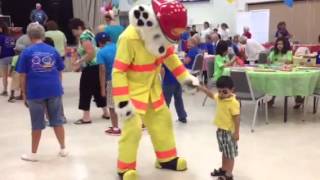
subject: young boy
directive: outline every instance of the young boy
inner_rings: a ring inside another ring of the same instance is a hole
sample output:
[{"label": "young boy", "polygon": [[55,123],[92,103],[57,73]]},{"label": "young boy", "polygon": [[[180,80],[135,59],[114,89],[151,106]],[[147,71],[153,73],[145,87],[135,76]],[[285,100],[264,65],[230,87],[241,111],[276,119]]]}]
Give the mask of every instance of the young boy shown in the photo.
[{"label": "young boy", "polygon": [[112,69],[115,57],[116,51],[116,47],[115,43],[113,43],[110,35],[104,32],[103,32],[96,34],[96,40],[97,42],[99,47],[101,48],[97,55],[97,61],[99,65],[99,73],[101,92],[102,97],[107,97],[107,108],[109,109],[112,125],[112,127],[111,127],[104,132],[107,133],[107,134],[117,136],[121,135],[121,131],[118,127],[118,120],[117,115],[114,108],[114,104],[112,92]]},{"label": "young boy", "polygon": [[238,148],[237,143],[239,139],[240,113],[240,105],[233,93],[233,82],[231,78],[227,76],[222,76],[217,80],[216,85],[219,93],[213,93],[206,88],[202,86],[199,87],[200,90],[207,94],[207,96],[215,100],[217,107],[216,114],[214,122],[218,129],[216,133],[220,151],[222,152],[222,167],[217,170],[215,169],[210,176],[219,177],[219,180],[233,180],[233,176],[232,172],[234,167],[234,159],[238,154]]}]

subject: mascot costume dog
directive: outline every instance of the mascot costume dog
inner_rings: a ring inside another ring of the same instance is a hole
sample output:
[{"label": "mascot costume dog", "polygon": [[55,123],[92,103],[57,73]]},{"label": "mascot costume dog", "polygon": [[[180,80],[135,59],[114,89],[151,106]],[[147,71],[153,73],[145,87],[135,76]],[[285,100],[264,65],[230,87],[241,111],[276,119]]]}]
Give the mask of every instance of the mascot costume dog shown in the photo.
[{"label": "mascot costume dog", "polygon": [[166,65],[181,84],[196,88],[199,84],[199,80],[189,73],[174,52],[173,44],[179,40],[181,33],[185,30],[187,23],[187,13],[185,8],[179,1],[169,0],[152,0],[152,5],[139,5],[133,8],[129,13],[130,19],[130,24],[120,37],[118,43],[118,47],[113,70],[113,94],[116,105],[116,110],[119,117],[124,121],[122,134],[119,143],[118,170],[121,179],[126,180],[137,180],[136,163],[137,151],[142,132],[142,123],[146,126],[151,137],[157,159],[156,163],[156,167],[160,169],[167,169],[177,171],[183,171],[187,169],[187,164],[186,160],[177,156],[177,152],[173,130],[172,118],[169,110],[166,104],[162,93],[160,72],[162,64]]}]

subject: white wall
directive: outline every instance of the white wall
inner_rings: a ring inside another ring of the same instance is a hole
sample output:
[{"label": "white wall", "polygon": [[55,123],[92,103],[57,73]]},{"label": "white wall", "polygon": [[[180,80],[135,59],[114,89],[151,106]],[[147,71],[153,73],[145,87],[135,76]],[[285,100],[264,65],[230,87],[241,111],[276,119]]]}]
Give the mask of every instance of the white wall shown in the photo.
[{"label": "white wall", "polygon": [[228,24],[230,27],[231,31],[235,31],[236,29],[235,24],[236,26],[236,21],[237,7],[238,7],[237,3],[230,4],[225,0],[210,0],[210,2],[192,2],[184,3],[184,4],[188,11],[189,24],[203,24],[204,21],[208,21],[211,24],[215,25],[220,24],[224,22]]},{"label": "white wall", "polygon": [[[188,11],[189,24],[201,24],[205,21],[207,21],[211,24],[215,25],[220,24],[223,22],[227,23],[229,25],[232,32],[236,32],[236,20],[237,12],[246,10],[246,4],[249,3],[261,2],[265,2],[276,1],[274,0],[236,0],[236,3],[230,4],[225,0],[210,0],[210,2],[189,2],[184,4]],[[120,0],[120,9],[125,10],[130,10],[130,5],[128,5],[127,0]],[[144,3],[149,4],[151,0],[130,0],[131,2],[135,2],[135,4]],[[278,0],[281,1],[283,0]]]},{"label": "white wall", "polygon": [[[184,4],[188,11],[188,23],[191,24],[203,24],[204,21],[208,21],[211,25],[213,23],[214,25],[219,24],[223,22],[227,23],[230,27],[232,31],[236,30],[235,24],[236,26],[236,16],[238,7],[238,3],[230,4],[226,2],[228,1],[224,0],[211,0],[208,2],[192,2],[184,3]],[[120,10],[124,11],[129,10],[130,5],[128,5],[127,0],[120,0]],[[135,4],[141,4],[139,3],[149,4],[151,0],[131,0],[131,2],[135,2]]]}]

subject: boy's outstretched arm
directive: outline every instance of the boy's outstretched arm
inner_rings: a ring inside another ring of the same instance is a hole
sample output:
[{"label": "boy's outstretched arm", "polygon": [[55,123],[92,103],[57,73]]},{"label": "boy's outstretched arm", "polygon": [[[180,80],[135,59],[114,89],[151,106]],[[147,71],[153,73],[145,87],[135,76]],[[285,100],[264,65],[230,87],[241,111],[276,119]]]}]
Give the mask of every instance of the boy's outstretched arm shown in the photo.
[{"label": "boy's outstretched arm", "polygon": [[213,99],[214,99],[214,93],[210,91],[210,90],[205,87],[200,85],[198,88],[199,90],[203,92],[209,97]]}]

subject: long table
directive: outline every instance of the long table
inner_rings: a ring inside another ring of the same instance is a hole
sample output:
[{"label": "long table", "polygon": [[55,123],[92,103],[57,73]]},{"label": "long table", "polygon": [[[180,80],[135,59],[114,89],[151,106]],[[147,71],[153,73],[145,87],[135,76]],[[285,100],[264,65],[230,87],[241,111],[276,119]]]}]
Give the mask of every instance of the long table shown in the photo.
[{"label": "long table", "polygon": [[[280,96],[285,97],[284,108],[284,122],[288,122],[287,121],[288,97],[293,96],[311,96],[316,90],[320,90],[320,69],[313,68],[315,69],[301,70],[295,70],[290,72],[280,71],[268,72],[264,72],[252,70],[246,70],[251,82],[254,91],[273,96]],[[230,68],[226,68],[224,71],[224,75],[230,75]]]}]

